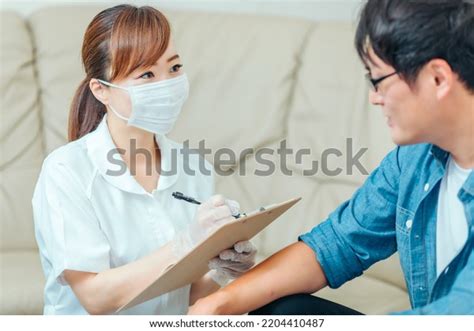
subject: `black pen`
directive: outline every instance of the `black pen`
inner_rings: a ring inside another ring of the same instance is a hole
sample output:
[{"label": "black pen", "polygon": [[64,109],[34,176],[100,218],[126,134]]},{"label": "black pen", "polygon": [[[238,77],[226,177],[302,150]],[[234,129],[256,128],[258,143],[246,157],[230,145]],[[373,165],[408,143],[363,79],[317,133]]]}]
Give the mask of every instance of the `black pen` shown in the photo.
[{"label": "black pen", "polygon": [[194,204],[200,205],[202,203],[195,199],[187,196],[180,192],[173,192],[172,195],[175,198],[179,200],[183,200]]},{"label": "black pen", "polygon": [[[191,203],[199,205],[202,203],[191,197],[187,196],[180,192],[173,192],[172,195],[175,198],[179,200],[182,200]],[[233,217],[237,219],[238,218],[242,215],[240,213],[236,215],[232,215]]]}]

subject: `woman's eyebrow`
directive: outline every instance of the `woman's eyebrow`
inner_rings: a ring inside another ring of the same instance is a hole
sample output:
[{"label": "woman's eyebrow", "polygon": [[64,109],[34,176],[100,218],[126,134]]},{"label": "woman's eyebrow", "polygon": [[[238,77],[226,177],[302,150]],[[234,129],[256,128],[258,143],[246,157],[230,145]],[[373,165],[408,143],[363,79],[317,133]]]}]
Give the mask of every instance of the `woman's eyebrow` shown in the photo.
[{"label": "woman's eyebrow", "polygon": [[168,62],[170,62],[178,58],[180,58],[178,54],[173,55],[175,56],[170,57],[167,61]]}]

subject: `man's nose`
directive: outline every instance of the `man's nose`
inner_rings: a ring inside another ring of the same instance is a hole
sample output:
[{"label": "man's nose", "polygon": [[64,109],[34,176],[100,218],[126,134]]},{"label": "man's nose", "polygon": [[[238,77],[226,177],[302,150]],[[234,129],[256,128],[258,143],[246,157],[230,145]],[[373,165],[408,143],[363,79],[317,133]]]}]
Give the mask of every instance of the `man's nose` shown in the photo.
[{"label": "man's nose", "polygon": [[378,92],[371,90],[369,92],[369,102],[374,105],[382,105],[383,103],[383,99],[381,95]]}]

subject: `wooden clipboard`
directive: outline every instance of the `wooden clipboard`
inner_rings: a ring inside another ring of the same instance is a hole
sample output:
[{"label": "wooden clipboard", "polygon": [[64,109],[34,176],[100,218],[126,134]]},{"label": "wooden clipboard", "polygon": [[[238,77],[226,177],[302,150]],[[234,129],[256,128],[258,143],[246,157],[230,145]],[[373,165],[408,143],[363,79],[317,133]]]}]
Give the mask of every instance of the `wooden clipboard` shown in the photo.
[{"label": "wooden clipboard", "polygon": [[221,251],[230,247],[237,242],[245,240],[249,240],[298,202],[302,198],[296,198],[281,203],[270,206],[248,214],[224,225],[218,228],[192,250],[175,264],[167,268],[155,281],[117,310],[116,313],[121,311],[192,283],[202,277],[209,271],[208,266],[208,261],[219,255]]}]

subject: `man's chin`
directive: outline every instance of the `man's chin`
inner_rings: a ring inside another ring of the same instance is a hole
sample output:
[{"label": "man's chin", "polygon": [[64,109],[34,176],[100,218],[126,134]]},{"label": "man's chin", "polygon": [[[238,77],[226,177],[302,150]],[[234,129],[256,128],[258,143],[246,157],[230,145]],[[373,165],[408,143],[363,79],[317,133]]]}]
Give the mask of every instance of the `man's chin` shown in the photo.
[{"label": "man's chin", "polygon": [[391,138],[394,143],[399,146],[411,145],[420,143],[420,141],[411,136],[406,135],[396,131],[395,132],[392,128],[391,134]]},{"label": "man's chin", "polygon": [[395,128],[391,127],[393,128],[390,128],[390,135],[394,144],[400,146],[411,145],[412,143],[411,139],[404,134],[399,131]]}]

